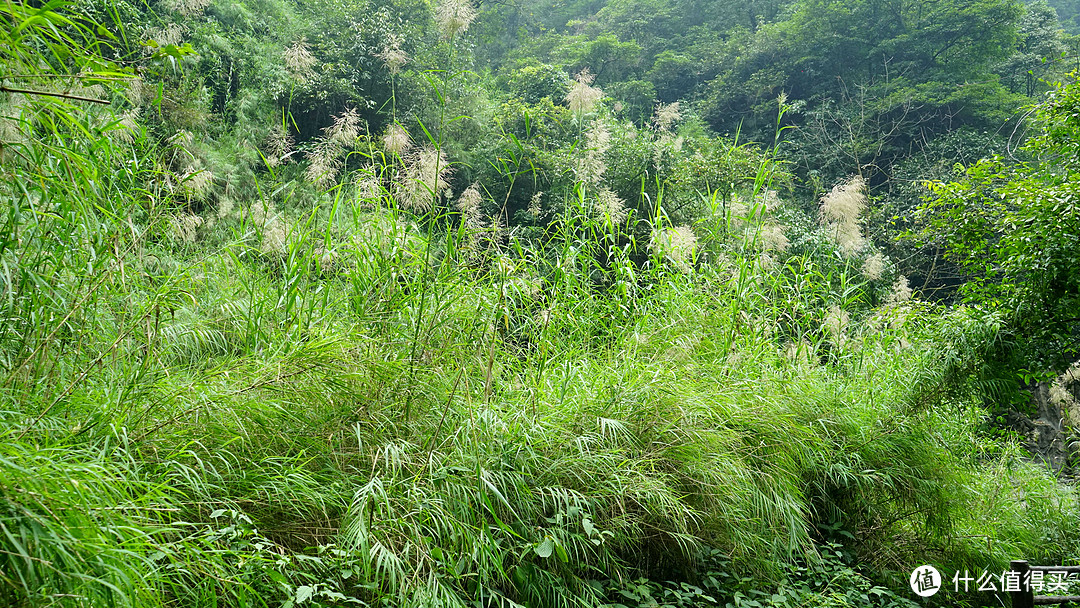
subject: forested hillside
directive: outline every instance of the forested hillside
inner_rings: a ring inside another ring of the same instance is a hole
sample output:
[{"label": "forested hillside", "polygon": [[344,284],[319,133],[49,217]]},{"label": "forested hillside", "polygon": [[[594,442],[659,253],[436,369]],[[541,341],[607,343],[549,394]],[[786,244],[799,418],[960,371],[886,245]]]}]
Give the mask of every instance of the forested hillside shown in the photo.
[{"label": "forested hillside", "polygon": [[[1073,484],[1080,401],[1080,39],[1072,3],[1006,0],[599,0],[494,2],[394,0],[3,0],[0,11],[0,289],[0,604],[32,606],[872,607],[1009,605],[1005,587],[954,589],[953,573],[1002,573],[1012,559],[1068,565],[1080,558],[1080,499]],[[913,569],[926,563],[944,574],[940,593],[921,599],[908,584]]]},{"label": "forested hillside", "polygon": [[1056,11],[1059,21],[1065,30],[1072,34],[1077,34],[1080,30],[1080,8],[1073,3],[1068,2],[1064,0],[1053,0],[1050,4]]}]

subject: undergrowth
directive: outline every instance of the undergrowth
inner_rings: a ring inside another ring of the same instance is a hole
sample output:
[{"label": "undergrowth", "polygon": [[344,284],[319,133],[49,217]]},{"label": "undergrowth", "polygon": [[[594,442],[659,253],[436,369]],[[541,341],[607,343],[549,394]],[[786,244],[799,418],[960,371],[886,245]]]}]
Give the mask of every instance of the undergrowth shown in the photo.
[{"label": "undergrowth", "polygon": [[664,208],[663,190],[625,218],[596,213],[597,184],[578,178],[539,240],[497,231],[494,218],[471,224],[434,181],[422,184],[431,205],[407,206],[394,191],[396,160],[369,156],[361,164],[381,187],[365,191],[340,184],[312,197],[293,197],[270,167],[255,194],[233,208],[198,208],[188,190],[161,191],[168,146],[111,119],[111,114],[59,99],[5,94],[4,119],[21,136],[3,144],[0,189],[11,204],[0,227],[0,435],[0,600],[15,606],[282,606],[315,605],[452,606],[909,606],[905,577],[914,565],[1002,569],[1010,558],[1060,560],[1076,555],[1078,506],[1073,491],[1024,459],[1015,446],[978,434],[983,412],[965,385],[996,325],[966,308],[947,310],[910,299],[905,284],[874,278],[845,248],[839,222],[792,231],[791,248],[777,245],[776,167],[767,153],[739,192],[703,192],[696,221],[677,225]]}]

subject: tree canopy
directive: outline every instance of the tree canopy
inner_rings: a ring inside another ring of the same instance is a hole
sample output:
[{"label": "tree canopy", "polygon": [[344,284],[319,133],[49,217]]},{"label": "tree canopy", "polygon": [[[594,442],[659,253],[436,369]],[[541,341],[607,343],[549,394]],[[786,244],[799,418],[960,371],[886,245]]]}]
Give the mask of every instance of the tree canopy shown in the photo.
[{"label": "tree canopy", "polygon": [[1074,78],[1049,93],[1045,101],[1032,108],[1029,126],[1032,134],[1016,152],[1027,160],[998,156],[978,161],[961,172],[953,181],[931,183],[932,196],[925,212],[928,225],[923,235],[941,244],[947,257],[958,264],[967,277],[963,289],[968,302],[1005,312],[1018,333],[1050,366],[1060,368],[1076,359],[1080,350],[1080,200],[1080,85]]}]

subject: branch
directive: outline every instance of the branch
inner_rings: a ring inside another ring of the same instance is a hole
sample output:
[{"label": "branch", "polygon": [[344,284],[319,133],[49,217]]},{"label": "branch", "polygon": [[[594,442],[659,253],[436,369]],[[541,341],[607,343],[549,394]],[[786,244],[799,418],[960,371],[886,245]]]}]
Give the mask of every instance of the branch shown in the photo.
[{"label": "branch", "polygon": [[0,84],[0,91],[10,93],[18,93],[30,95],[57,97],[61,98],[107,105],[111,103],[109,100],[105,100],[74,95],[66,93],[51,92],[11,88]]}]

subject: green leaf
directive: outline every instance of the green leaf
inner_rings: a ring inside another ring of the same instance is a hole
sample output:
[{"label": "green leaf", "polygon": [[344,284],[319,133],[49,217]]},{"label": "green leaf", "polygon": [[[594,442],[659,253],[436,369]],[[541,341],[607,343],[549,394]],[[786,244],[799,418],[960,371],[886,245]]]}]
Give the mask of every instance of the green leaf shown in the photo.
[{"label": "green leaf", "polygon": [[595,535],[597,531],[591,520],[586,516],[582,521],[582,526],[587,536],[591,537]]},{"label": "green leaf", "polygon": [[555,543],[555,549],[556,553],[560,560],[564,563],[569,563],[568,554],[564,547],[561,544]]},{"label": "green leaf", "polygon": [[307,585],[303,585],[298,587],[297,588],[295,594],[295,603],[300,604],[309,600],[314,596],[314,587]]},{"label": "green leaf", "polygon": [[541,543],[533,548],[536,555],[542,558],[548,558],[552,555],[555,545],[551,537],[546,537]]}]

